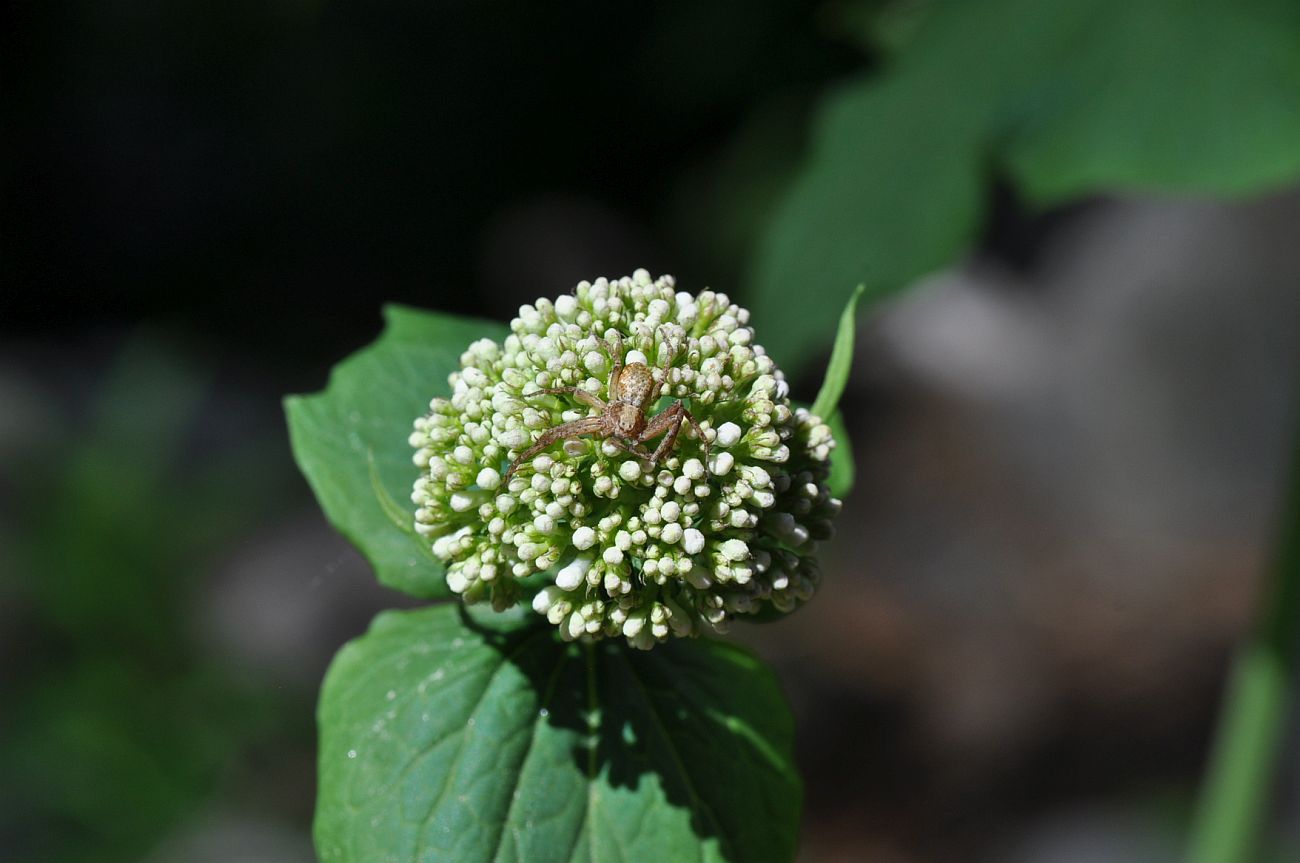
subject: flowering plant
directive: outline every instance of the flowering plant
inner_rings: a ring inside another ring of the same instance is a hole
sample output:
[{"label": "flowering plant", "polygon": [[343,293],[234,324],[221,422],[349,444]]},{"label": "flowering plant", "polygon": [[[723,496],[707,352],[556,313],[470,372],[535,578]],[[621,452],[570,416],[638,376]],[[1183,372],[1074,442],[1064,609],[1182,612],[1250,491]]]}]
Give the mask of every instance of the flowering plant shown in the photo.
[{"label": "flowering plant", "polygon": [[716,292],[689,294],[640,270],[630,278],[582,283],[572,294],[526,306],[509,326],[390,307],[382,339],[336,367],[326,391],[286,401],[294,454],[330,520],[363,551],[383,583],[424,599],[462,601],[382,614],[335,658],[323,686],[319,714],[321,738],[315,840],[322,861],[672,859],[788,860],[793,854],[802,791],[792,763],[792,721],[773,674],[744,649],[707,637],[741,616],[760,621],[781,617],[811,596],[819,578],[815,554],[852,479],[849,452],[831,431],[851,356],[854,299],[843,316],[823,389],[810,410],[793,404],[778,366],[756,342],[747,312]]},{"label": "flowering plant", "polygon": [[[535,590],[531,606],[557,626],[562,638],[624,636],[634,647],[647,648],[668,637],[725,631],[728,619],[769,607],[787,613],[812,595],[818,580],[816,541],[828,538],[839,504],[826,485],[833,439],[829,427],[809,411],[790,405],[787,383],[748,325],[748,313],[722,294],[677,292],[671,276],[652,281],[643,269],[630,278],[579,284],[574,293],[523,307],[502,344],[484,337],[469,346],[450,378],[451,396],[435,398],[410,437],[420,474],[414,482],[415,530],[431,540],[433,553],[447,564],[447,585],[469,603],[489,600],[498,611],[516,604],[530,575],[550,572],[545,585]],[[536,456],[507,482],[504,468],[546,430],[589,414],[590,408],[545,392],[569,386],[599,397],[615,360],[606,349],[612,339],[631,348],[626,361],[661,369],[655,395],[688,401],[703,440],[676,439],[676,449],[649,472],[642,457],[615,439],[572,439]]]}]

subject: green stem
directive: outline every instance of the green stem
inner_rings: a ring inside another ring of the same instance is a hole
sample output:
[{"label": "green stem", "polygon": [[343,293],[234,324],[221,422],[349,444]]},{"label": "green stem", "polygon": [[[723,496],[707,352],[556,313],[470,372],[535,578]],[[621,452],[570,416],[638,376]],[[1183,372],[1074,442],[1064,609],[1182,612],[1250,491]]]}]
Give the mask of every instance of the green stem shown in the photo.
[{"label": "green stem", "polygon": [[1251,631],[1236,656],[1222,710],[1210,763],[1193,825],[1188,859],[1193,863],[1244,863],[1254,856],[1269,803],[1280,746],[1291,705],[1290,683],[1295,677],[1297,658],[1296,644],[1300,611],[1300,446],[1296,449],[1283,520],[1278,526],[1278,552]]}]

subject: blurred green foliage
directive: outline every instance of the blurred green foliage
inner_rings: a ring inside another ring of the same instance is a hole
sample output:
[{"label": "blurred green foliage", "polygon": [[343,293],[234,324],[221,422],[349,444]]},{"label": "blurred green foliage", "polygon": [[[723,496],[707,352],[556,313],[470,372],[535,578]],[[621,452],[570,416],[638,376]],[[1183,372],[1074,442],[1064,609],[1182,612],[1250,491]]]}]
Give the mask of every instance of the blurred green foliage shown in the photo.
[{"label": "blurred green foliage", "polygon": [[0,722],[0,831],[7,861],[122,861],[139,859],[231,773],[235,758],[256,741],[293,725],[289,702],[257,677],[224,664],[196,643],[199,589],[231,541],[290,500],[291,488],[280,449],[256,442],[240,448],[202,434],[210,377],[178,360],[176,353],[144,339],[128,346],[106,376],[87,415],[45,431],[35,450],[16,466],[15,498],[23,501],[11,551],[17,565],[16,603],[22,615],[14,640],[21,653],[2,668],[7,707]]},{"label": "blurred green foliage", "polygon": [[[1019,198],[1039,207],[1092,194],[1133,191],[1230,196],[1262,191],[1300,177],[1300,5],[1282,0],[1185,4],[1182,0],[1061,2],[1031,0],[930,3],[915,12],[904,37],[891,30],[894,51],[883,72],[864,74],[833,91],[818,110],[810,153],[755,250],[750,304],[759,320],[785,314],[785,326],[762,339],[789,366],[811,362],[854,284],[864,281],[872,289],[896,289],[952,261],[976,242],[994,176],[1009,178]],[[790,303],[793,294],[812,301]]]}]

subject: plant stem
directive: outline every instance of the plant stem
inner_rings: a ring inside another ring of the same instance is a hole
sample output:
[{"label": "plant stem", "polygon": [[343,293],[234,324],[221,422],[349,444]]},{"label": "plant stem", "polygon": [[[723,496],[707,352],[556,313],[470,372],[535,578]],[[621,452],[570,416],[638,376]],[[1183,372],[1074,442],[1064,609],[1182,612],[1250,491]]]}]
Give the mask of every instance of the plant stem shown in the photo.
[{"label": "plant stem", "polygon": [[1255,855],[1275,776],[1278,754],[1291,704],[1290,684],[1295,678],[1297,659],[1296,643],[1300,618],[1300,441],[1298,437],[1282,520],[1278,527],[1278,550],[1265,591],[1261,595],[1254,625],[1236,656],[1224,701],[1211,758],[1192,828],[1188,860],[1192,863],[1245,863]]}]

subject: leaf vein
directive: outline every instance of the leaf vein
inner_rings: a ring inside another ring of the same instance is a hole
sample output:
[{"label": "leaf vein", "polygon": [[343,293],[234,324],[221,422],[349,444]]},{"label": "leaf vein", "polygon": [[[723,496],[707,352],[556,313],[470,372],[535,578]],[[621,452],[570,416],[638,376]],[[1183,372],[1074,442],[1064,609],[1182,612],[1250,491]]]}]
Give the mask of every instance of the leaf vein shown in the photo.
[{"label": "leaf vein", "polygon": [[[518,797],[518,789],[529,758],[534,754],[538,728],[546,720],[540,716],[533,724],[533,728],[528,745],[519,761],[513,794],[498,835],[497,841],[490,859],[497,860],[504,849],[503,843],[507,830],[513,830],[515,849],[521,848],[517,828],[511,828],[510,823]],[[540,705],[540,709],[549,709],[561,671],[569,658],[569,650],[560,650],[560,657],[549,677]]]},{"label": "leaf vein", "polygon": [[[466,744],[471,735],[467,730],[461,738],[460,744],[441,786],[437,798],[421,823],[417,835],[415,859],[420,861],[427,843],[427,835],[429,826],[443,802],[455,779]],[[475,716],[481,708],[498,675],[526,646],[530,644],[540,635],[546,634],[549,630],[540,629],[524,638],[508,652],[501,653],[500,658],[475,701],[474,705],[466,718],[467,728],[469,720]]]},{"label": "leaf vein", "polygon": [[[716,830],[720,844],[725,848],[729,848],[729,842],[720,822],[708,805],[700,795],[664,723],[648,687],[641,678],[636,668],[624,653],[620,652],[620,657],[628,668],[630,675],[647,706],[649,714],[672,759],[673,764],[681,778],[689,796],[692,810],[711,822]],[[703,860],[703,842],[696,845],[699,855],[699,859]]]}]

